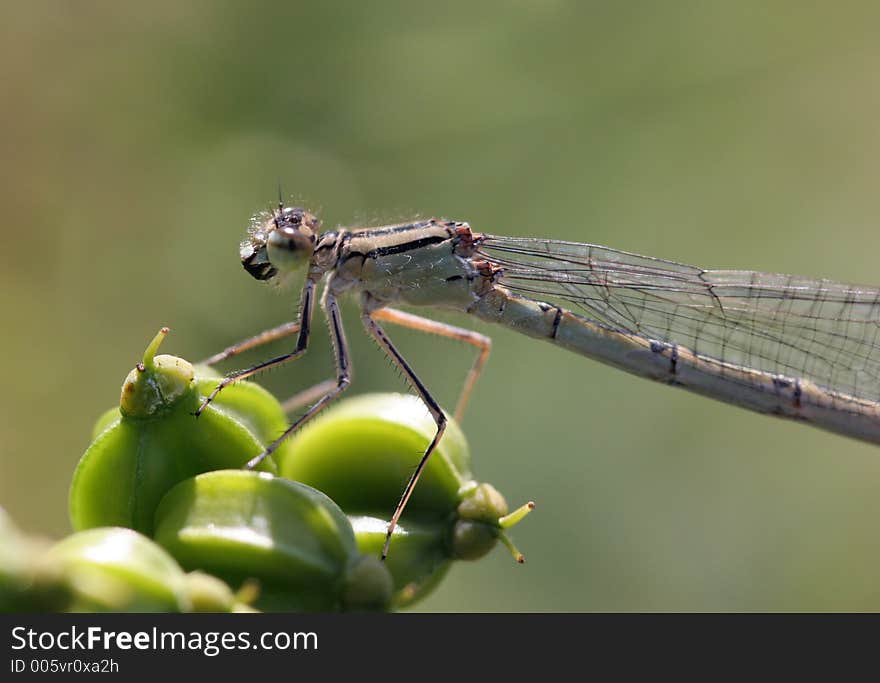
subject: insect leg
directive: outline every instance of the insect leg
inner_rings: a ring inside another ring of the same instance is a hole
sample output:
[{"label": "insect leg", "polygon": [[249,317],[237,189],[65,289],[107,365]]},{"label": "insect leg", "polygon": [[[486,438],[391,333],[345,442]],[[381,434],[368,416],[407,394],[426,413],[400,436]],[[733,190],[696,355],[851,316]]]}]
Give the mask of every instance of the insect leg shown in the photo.
[{"label": "insect leg", "polygon": [[365,309],[362,314],[362,321],[368,333],[372,336],[391,359],[403,372],[408,382],[421,399],[426,405],[437,425],[437,431],[406,485],[389,523],[381,556],[383,560],[387,557],[393,532],[421,474],[430,456],[435,449],[445,430],[447,419],[439,405],[421,382],[407,362],[395,347],[379,324],[372,318],[369,310]]},{"label": "insect leg", "polygon": [[374,320],[381,320],[413,329],[465,342],[477,348],[479,353],[467,375],[458,399],[454,415],[457,421],[461,421],[467,403],[474,386],[490,354],[492,342],[488,336],[469,330],[390,308],[381,308],[373,311],[371,315]]},{"label": "insect leg", "polygon": [[[351,370],[348,347],[337,301],[331,290],[330,282],[328,283],[321,302],[323,311],[330,327],[331,337],[336,359],[336,380],[332,387],[321,396],[308,410],[288,427],[277,439],[267,446],[266,450],[248,462],[245,467],[252,469],[273,452],[287,437],[331,402],[343,391],[348,387],[351,381]],[[317,387],[326,386],[327,382],[317,385]]]}]

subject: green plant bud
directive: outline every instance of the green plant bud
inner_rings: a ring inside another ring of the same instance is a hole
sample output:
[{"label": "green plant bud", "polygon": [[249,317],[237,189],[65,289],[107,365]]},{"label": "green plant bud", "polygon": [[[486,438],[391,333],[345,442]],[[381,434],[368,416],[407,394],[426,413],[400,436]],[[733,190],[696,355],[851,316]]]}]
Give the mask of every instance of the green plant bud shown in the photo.
[{"label": "green plant bud", "polygon": [[[367,394],[348,399],[333,406],[292,437],[290,450],[278,459],[280,475],[323,490],[348,513],[385,517],[391,514],[407,481],[436,430],[436,425],[424,405],[416,397],[397,394]],[[426,521],[444,520],[454,513],[461,500],[459,492],[471,479],[469,451],[465,437],[455,421],[450,419],[443,437],[424,470],[405,511],[405,518]]]},{"label": "green plant bud", "polygon": [[[155,352],[169,330],[164,327],[147,348],[142,361],[128,376],[123,385],[120,407],[107,412],[96,424],[96,436],[76,467],[70,491],[69,506],[73,530],[105,526],[125,526],[151,535],[154,512],[159,500],[173,485],[196,474],[216,469],[239,467],[263,451],[268,440],[283,432],[288,424],[280,405],[268,392],[251,383],[238,383],[225,388],[197,419],[193,414],[216,383],[214,378],[200,378],[187,361],[171,356],[156,356]],[[266,458],[258,469],[275,471],[274,459]]]},{"label": "green plant bud", "polygon": [[123,417],[147,418],[172,408],[185,393],[192,393],[194,374],[193,366],[187,361],[167,354],[156,356],[155,352],[168,332],[168,328],[164,328],[156,336],[145,352],[143,360],[127,376],[122,386],[120,400],[120,412]]},{"label": "green plant bud", "polygon": [[238,606],[237,596],[225,582],[218,578],[199,571],[194,571],[184,575],[184,591],[188,600],[189,612],[227,612],[235,610]]},{"label": "green plant bud", "polygon": [[0,507],[0,613],[13,612],[23,612],[62,611],[69,605],[71,598],[70,590],[59,567],[45,559],[45,554],[50,543],[44,539],[27,536],[14,525],[4,510]]},{"label": "green plant bud", "polygon": [[457,508],[458,515],[461,519],[492,523],[496,523],[498,519],[508,514],[509,509],[505,499],[491,484],[483,483],[465,489],[461,492],[462,499]]},{"label": "green plant bud", "polygon": [[534,507],[534,503],[530,501],[509,513],[506,501],[503,497],[491,484],[475,482],[461,490],[462,499],[457,511],[458,517],[453,526],[451,552],[456,559],[467,560],[477,560],[492,550],[498,541],[502,542],[517,562],[524,563],[524,558],[504,531],[519,523]]},{"label": "green plant bud", "polygon": [[[223,376],[211,366],[198,364],[192,365],[193,371],[193,378],[196,383],[201,394],[207,395],[215,388],[217,383]],[[110,408],[99,417],[93,428],[92,435],[92,440],[122,416],[121,405]],[[126,378],[123,387],[127,384],[132,376],[139,377],[135,373],[137,366]],[[156,337],[161,341],[168,334],[163,331],[169,328],[163,328]],[[250,383],[243,382],[232,385],[236,387],[246,385]],[[221,396],[225,398],[226,393],[221,392]],[[124,387],[121,396],[125,395]],[[151,347],[156,340],[154,337]]]},{"label": "green plant bud", "polygon": [[[273,395],[258,384],[242,380],[229,386],[216,396],[212,403],[215,408],[230,415],[250,429],[264,445],[274,441],[287,427],[287,418],[281,405]],[[209,395],[223,376],[212,367],[203,365],[194,365],[194,380],[198,394],[203,397]],[[96,439],[101,433],[122,417],[120,407],[114,407],[109,409],[99,417],[93,428],[92,439]],[[276,453],[285,454],[291,441],[287,440],[280,445]]]},{"label": "green plant bud", "polygon": [[390,581],[385,567],[379,563],[365,563],[359,556],[353,530],[345,514],[330,498],[309,486],[271,475],[243,470],[230,470],[205,473],[179,483],[162,500],[156,512],[155,537],[185,568],[205,571],[235,586],[250,580],[259,581],[259,594],[254,605],[263,610],[312,611],[358,610],[386,608],[390,598]]},{"label": "green plant bud", "polygon": [[481,522],[477,522],[470,520],[460,519],[453,525],[452,552],[456,559],[469,560],[475,560],[484,556],[493,549],[498,539],[497,527]]},{"label": "green plant bud", "polygon": [[[334,406],[292,438],[290,451],[278,460],[280,474],[323,490],[349,514],[361,552],[378,555],[384,544],[388,521],[405,485],[435,433],[436,425],[419,398],[397,394],[370,394],[349,399]],[[386,563],[394,579],[394,606],[406,605],[426,595],[435,586],[453,559],[472,560],[483,556],[501,541],[521,563],[522,557],[504,532],[532,509],[531,502],[510,514],[504,497],[491,485],[478,483],[472,479],[468,446],[458,424],[451,417],[443,436],[423,472],[393,536]]]},{"label": "green plant bud", "polygon": [[344,608],[349,611],[381,611],[387,609],[391,599],[392,591],[392,578],[389,572],[377,557],[361,555],[349,567],[344,578],[342,590],[342,600]]},{"label": "green plant bud", "polygon": [[[258,384],[247,381],[241,381],[228,386],[216,396],[211,405],[218,411],[243,424],[265,447],[276,439],[289,427],[287,417],[280,403],[271,393]],[[195,383],[200,396],[208,396],[217,385],[216,372],[203,374],[205,366],[196,366]],[[290,440],[286,439],[273,453],[272,460],[276,463],[279,456],[286,457],[290,448]],[[273,467],[266,471],[275,471]]]},{"label": "green plant bud", "polygon": [[[458,517],[453,528],[451,550],[455,559],[470,560],[479,559],[492,550],[500,539],[510,548],[518,562],[523,562],[523,557],[510,543],[503,533],[502,520],[507,519],[509,510],[505,499],[490,483],[473,484],[462,489],[462,499],[457,510]],[[530,511],[533,507],[533,503],[528,503],[525,507]],[[526,513],[519,514],[517,521]]]},{"label": "green plant bud", "polygon": [[92,440],[94,441],[104,430],[113,425],[121,418],[120,408],[118,406],[114,406],[103,413],[97,420],[92,431]]},{"label": "green plant bud", "polygon": [[[392,546],[393,550],[384,561],[394,580],[395,587],[391,605],[396,608],[404,607],[425,596],[440,582],[452,564],[449,548],[449,529],[446,521],[432,523],[406,522],[398,524],[393,533]],[[380,555],[385,541],[388,523],[386,519],[352,514],[350,518],[360,552],[375,558]]]},{"label": "green plant bud", "polygon": [[116,527],[91,529],[74,534],[55,544],[48,552],[47,557],[61,568],[74,594],[72,611],[121,611],[154,612],[185,611],[188,607],[184,572],[171,556],[148,538],[130,529]]}]

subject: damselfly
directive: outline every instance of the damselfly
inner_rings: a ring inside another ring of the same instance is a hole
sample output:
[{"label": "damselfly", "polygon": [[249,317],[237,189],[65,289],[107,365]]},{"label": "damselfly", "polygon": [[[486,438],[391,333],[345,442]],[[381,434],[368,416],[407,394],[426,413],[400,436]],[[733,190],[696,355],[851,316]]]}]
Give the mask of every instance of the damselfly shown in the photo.
[{"label": "damselfly", "polygon": [[460,417],[491,348],[488,336],[397,310],[392,305],[444,308],[465,312],[639,375],[760,412],[794,419],[866,441],[880,444],[880,289],[787,275],[745,271],[709,270],[589,244],[539,239],[505,237],[473,232],[466,222],[433,219],[358,230],[338,229],[320,233],[318,218],[303,209],[279,204],[278,209],[255,216],[240,253],[244,268],[258,280],[304,279],[298,320],[265,332],[229,348],[206,361],[212,364],[260,344],[297,333],[295,350],[224,378],[199,410],[230,383],[302,356],[308,345],[316,286],[325,279],[321,306],[328,321],[336,359],[336,377],[305,393],[311,405],[266,451],[248,463],[251,468],[274,451],[282,440],[335,399],[350,383],[350,358],[336,297],[348,292],[360,294],[363,326],[400,369],[436,421],[437,431],[404,489],[389,523],[382,558],[387,554],[392,533],[430,455],[443,435],[447,417],[389,338],[380,323],[392,323],[467,342],[479,350],[461,392],[454,415]]}]

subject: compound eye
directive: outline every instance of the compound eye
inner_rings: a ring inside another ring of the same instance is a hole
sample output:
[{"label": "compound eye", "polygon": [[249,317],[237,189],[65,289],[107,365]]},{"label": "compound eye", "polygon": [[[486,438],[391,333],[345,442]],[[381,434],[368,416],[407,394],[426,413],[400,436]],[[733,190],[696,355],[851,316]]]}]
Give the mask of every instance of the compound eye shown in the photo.
[{"label": "compound eye", "polygon": [[268,244],[278,249],[286,250],[291,252],[303,248],[308,241],[308,239],[293,227],[289,226],[285,226],[277,229],[270,234],[268,240]]},{"label": "compound eye", "polygon": [[309,236],[291,226],[287,225],[275,230],[270,234],[266,245],[269,262],[280,271],[294,270],[308,263],[313,251],[313,243]]}]

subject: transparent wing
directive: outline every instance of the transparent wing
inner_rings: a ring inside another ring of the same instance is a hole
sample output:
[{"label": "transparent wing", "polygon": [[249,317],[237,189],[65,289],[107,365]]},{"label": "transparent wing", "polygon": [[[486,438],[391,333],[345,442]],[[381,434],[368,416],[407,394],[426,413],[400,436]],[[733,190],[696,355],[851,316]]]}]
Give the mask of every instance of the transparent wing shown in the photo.
[{"label": "transparent wing", "polygon": [[504,269],[499,284],[531,298],[551,302],[562,299],[572,303],[571,311],[612,329],[687,348],[704,358],[790,377],[808,379],[832,391],[872,400],[880,399],[880,289],[788,275],[745,271],[709,270],[589,244],[487,235],[479,246],[479,255]]}]

